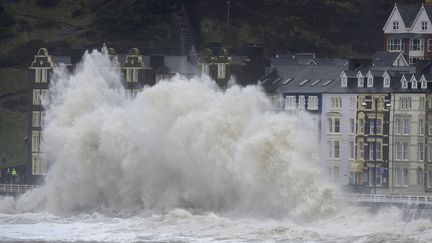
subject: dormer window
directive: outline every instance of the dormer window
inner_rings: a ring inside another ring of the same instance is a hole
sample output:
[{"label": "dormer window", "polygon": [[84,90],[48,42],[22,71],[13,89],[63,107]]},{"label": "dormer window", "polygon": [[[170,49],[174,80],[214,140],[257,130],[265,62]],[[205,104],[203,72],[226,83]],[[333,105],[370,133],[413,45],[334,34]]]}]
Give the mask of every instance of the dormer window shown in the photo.
[{"label": "dormer window", "polygon": [[367,77],[367,87],[373,87],[373,77],[370,72]]},{"label": "dormer window", "polygon": [[348,83],[347,77],[344,72],[343,74],[342,72],[341,81],[341,86],[343,87],[347,87],[347,81]]},{"label": "dormer window", "polygon": [[408,83],[404,75],[401,80],[402,88],[403,89],[407,89],[408,87]]},{"label": "dormer window", "polygon": [[360,72],[357,78],[358,78],[358,87],[364,87],[364,78],[362,74]]},{"label": "dormer window", "polygon": [[417,86],[417,81],[415,77],[416,76],[412,76],[411,81],[411,89],[417,89],[418,85]]},{"label": "dormer window", "polygon": [[427,89],[427,82],[424,76],[422,76],[421,81],[421,89]]},{"label": "dormer window", "polygon": [[398,21],[394,21],[393,24],[393,30],[398,30],[399,28],[399,22]]},{"label": "dormer window", "polygon": [[384,78],[384,88],[389,88],[390,86],[390,77],[387,75],[385,75]]},{"label": "dormer window", "polygon": [[421,27],[422,31],[426,31],[428,27],[427,22],[428,21],[422,21],[421,23]]}]

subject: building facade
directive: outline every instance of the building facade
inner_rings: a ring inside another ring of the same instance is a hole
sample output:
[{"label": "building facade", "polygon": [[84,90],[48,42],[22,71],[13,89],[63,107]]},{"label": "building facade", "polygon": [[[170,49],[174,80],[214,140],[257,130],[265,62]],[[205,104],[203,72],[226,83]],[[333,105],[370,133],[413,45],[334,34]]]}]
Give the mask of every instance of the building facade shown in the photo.
[{"label": "building facade", "polygon": [[42,104],[47,101],[49,97],[49,85],[50,79],[54,65],[52,58],[48,53],[48,52],[45,48],[41,48],[38,52],[29,68],[30,68],[33,78],[31,86],[30,101],[30,111],[28,114],[28,128],[27,142],[28,146],[27,153],[29,165],[26,171],[27,175],[35,175],[39,176],[45,174],[47,168],[46,157],[41,148],[41,144],[43,143],[43,133],[42,128],[45,122],[45,112]]},{"label": "building facade", "polygon": [[388,52],[393,52],[402,53],[409,62],[410,65],[414,65],[419,60],[432,58],[432,26],[431,22],[432,12],[432,1],[426,0],[424,4],[420,5],[409,5],[395,4],[395,5],[390,15],[383,28],[384,34],[384,44]]}]

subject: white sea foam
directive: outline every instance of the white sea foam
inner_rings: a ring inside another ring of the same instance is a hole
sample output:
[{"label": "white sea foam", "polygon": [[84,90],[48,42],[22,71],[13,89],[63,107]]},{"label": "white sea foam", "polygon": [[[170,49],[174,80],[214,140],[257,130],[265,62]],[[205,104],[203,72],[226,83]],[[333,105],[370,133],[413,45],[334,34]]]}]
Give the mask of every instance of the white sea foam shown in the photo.
[{"label": "white sea foam", "polygon": [[336,189],[328,184],[321,173],[321,166],[317,159],[319,150],[312,120],[307,114],[277,114],[271,111],[271,105],[259,87],[252,86],[244,88],[233,85],[223,92],[212,81],[205,77],[188,80],[180,76],[165,80],[152,87],[145,87],[136,99],[128,100],[121,85],[121,75],[104,50],[101,54],[96,51],[85,55],[81,64],[71,73],[57,67],[50,91],[52,100],[47,103],[47,125],[44,130],[43,149],[52,164],[47,176],[45,185],[16,199],[4,197],[0,201],[0,225],[0,241],[24,240],[31,241],[108,241],[112,242],[153,241],[247,241],[254,240],[367,242],[374,241],[430,241],[432,237],[432,223],[426,219],[404,222],[400,209],[388,208],[373,214],[362,209],[346,206],[337,197]]},{"label": "white sea foam", "polygon": [[145,87],[134,100],[128,100],[121,84],[121,73],[110,61],[106,53],[94,52],[84,55],[83,60],[71,74],[61,68],[56,69],[50,90],[51,102],[47,104],[47,124],[43,131],[45,142],[42,147],[52,164],[43,187],[25,195],[17,201],[16,208],[18,212],[45,210],[56,213],[75,213],[84,211],[105,210],[120,212],[132,212],[143,209],[154,209],[189,208],[201,210],[230,210],[268,216],[288,217],[307,220],[331,214],[337,208],[334,191],[321,176],[317,161],[317,140],[310,117],[306,114],[288,115],[274,113],[264,93],[256,85],[243,88],[234,85],[224,91],[220,90],[215,83],[206,77],[187,80],[180,76],[163,81],[152,87]]}]

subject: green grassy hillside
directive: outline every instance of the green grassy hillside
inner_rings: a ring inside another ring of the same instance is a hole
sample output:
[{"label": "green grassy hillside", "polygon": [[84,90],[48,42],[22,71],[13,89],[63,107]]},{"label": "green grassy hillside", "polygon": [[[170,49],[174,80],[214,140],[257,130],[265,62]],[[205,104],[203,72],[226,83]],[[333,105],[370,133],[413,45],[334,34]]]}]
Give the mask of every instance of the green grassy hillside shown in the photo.
[{"label": "green grassy hillside", "polygon": [[13,112],[7,111],[0,109],[0,162],[5,156],[7,164],[8,165],[24,164],[26,161],[26,148],[25,141],[27,121],[26,114],[21,112]]},{"label": "green grassy hillside", "polygon": [[[226,27],[227,5],[226,1],[201,1],[196,10],[200,20],[202,37],[204,41],[216,40],[222,42],[231,49],[239,50],[243,47],[244,43],[257,41],[265,44],[266,51],[270,55],[277,53],[305,51],[314,52],[326,56],[351,57],[366,57],[383,48],[383,34],[382,29],[393,8],[395,0],[291,0],[287,1],[279,0],[232,0],[230,6],[230,24],[227,31]],[[399,0],[398,3],[415,4],[421,4],[422,0]]]}]

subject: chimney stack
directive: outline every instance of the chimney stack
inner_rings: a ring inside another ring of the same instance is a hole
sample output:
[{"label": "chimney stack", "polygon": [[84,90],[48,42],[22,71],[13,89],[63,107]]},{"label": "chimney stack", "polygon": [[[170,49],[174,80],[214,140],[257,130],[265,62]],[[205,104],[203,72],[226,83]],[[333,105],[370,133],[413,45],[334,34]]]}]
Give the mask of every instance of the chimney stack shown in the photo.
[{"label": "chimney stack", "polygon": [[432,5],[432,0],[425,0],[425,5]]}]

